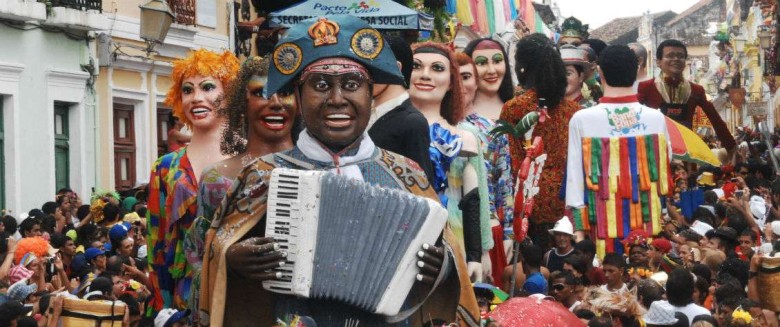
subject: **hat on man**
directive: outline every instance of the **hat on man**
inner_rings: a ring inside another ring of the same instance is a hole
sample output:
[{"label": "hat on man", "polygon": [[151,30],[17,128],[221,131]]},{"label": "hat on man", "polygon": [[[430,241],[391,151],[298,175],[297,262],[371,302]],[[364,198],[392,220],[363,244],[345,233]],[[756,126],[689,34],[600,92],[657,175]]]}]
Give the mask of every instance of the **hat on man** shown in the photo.
[{"label": "hat on man", "polygon": [[308,66],[315,61],[326,58],[341,57],[353,60],[365,67],[373,81],[380,84],[393,84],[404,85],[404,79],[396,63],[396,59],[384,38],[380,33],[359,18],[345,15],[335,15],[326,17],[317,17],[305,20],[291,27],[286,34],[275,47],[272,56],[272,64],[269,69],[268,82],[264,90],[264,96],[269,96],[280,91],[289,91],[293,85],[294,79]]},{"label": "hat on man", "polygon": [[673,306],[666,301],[656,301],[651,304],[649,311],[643,316],[643,318],[646,324],[658,325],[665,326],[670,325],[674,325],[678,320],[675,316],[675,310]]},{"label": "hat on man", "polygon": [[655,249],[663,254],[669,253],[672,249],[672,245],[670,241],[662,238],[658,238],[654,240],[653,240],[650,245],[654,247]]},{"label": "hat on man", "polygon": [[109,239],[113,242],[118,241],[124,238],[128,233],[130,225],[128,222],[123,222],[115,224],[110,230],[109,233]]},{"label": "hat on man", "polygon": [[707,186],[716,186],[714,174],[711,172],[704,172],[698,176],[697,179],[697,183],[698,185]]},{"label": "hat on man", "polygon": [[548,231],[552,235],[557,232],[569,235],[574,236],[574,233],[573,226],[570,220],[567,216],[564,216],[556,222],[553,228]]},{"label": "hat on man", "polygon": [[774,234],[780,236],[780,221],[774,221],[770,224],[773,235]]},{"label": "hat on man", "polygon": [[588,54],[587,50],[570,45],[569,44],[561,46],[560,51],[561,58],[565,65],[577,65],[583,67],[584,69],[588,69],[592,66],[588,58]]},{"label": "hat on man", "polygon": [[8,288],[6,294],[11,300],[14,300],[24,302],[29,296],[37,291],[37,284],[33,283],[28,285],[28,279],[24,279],[15,283]]},{"label": "hat on man", "polygon": [[716,237],[731,241],[731,242],[735,242],[737,239],[738,235],[735,229],[731,227],[725,226],[727,227],[721,227],[715,230],[714,235],[714,237]]},{"label": "hat on man", "polygon": [[104,253],[106,252],[102,250],[97,248],[90,248],[85,251],[84,257],[88,260],[86,261],[90,261],[96,258],[97,256],[106,254]]},{"label": "hat on man", "polygon": [[154,320],[154,327],[168,327],[175,323],[180,321],[189,316],[191,312],[189,308],[183,311],[175,310],[177,309],[167,308],[160,311]]}]

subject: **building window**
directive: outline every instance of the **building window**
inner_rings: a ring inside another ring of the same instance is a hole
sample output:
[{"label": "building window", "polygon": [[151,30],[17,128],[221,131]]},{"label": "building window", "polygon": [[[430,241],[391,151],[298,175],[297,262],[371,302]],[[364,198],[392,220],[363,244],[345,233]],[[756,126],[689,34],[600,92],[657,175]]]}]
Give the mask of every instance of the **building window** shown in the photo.
[{"label": "building window", "polygon": [[70,178],[69,174],[70,170],[69,125],[69,104],[61,102],[55,102],[54,107],[54,124],[55,146],[55,182],[57,190],[64,188],[70,187]]},{"label": "building window", "polygon": [[113,108],[114,122],[113,120],[114,134],[114,166],[116,191],[120,191],[132,189],[136,180],[136,171],[135,167],[136,157],[136,147],[134,121],[134,109],[132,105],[114,103]]},{"label": "building window", "polygon": [[158,157],[162,156],[167,153],[170,152],[167,145],[168,139],[168,133],[172,126],[170,121],[172,112],[172,110],[167,108],[157,108],[157,153]]}]

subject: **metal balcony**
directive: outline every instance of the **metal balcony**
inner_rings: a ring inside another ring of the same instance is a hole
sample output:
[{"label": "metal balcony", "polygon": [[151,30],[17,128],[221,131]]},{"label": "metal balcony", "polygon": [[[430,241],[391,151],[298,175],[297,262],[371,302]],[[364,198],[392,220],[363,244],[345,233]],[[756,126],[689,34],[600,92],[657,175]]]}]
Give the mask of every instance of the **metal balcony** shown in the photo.
[{"label": "metal balcony", "polygon": [[102,12],[102,0],[51,0],[52,7],[64,7],[83,11],[90,10],[96,10]]},{"label": "metal balcony", "polygon": [[175,23],[186,25],[196,25],[196,7],[195,0],[167,0],[168,3],[175,17]]}]

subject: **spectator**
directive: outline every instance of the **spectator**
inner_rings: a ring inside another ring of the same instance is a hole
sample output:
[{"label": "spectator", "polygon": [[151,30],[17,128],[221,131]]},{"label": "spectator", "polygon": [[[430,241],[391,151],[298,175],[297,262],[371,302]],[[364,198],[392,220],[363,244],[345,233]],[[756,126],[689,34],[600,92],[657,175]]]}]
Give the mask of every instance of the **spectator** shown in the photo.
[{"label": "spectator", "polygon": [[10,300],[0,305],[0,326],[15,326],[18,319],[24,316],[33,309],[30,307],[25,307],[20,301]]},{"label": "spectator", "polygon": [[591,259],[584,256],[584,255],[575,254],[564,259],[563,271],[567,271],[571,273],[578,279],[579,279],[584,286],[589,286],[590,284],[589,280],[587,277],[587,267],[588,265],[587,260]]},{"label": "spectator", "polygon": [[543,252],[541,247],[531,244],[522,247],[521,252],[523,260],[523,267],[527,277],[525,282],[523,285],[523,290],[527,295],[536,294],[542,294],[547,295],[548,291],[547,281],[540,271],[542,262]]},{"label": "spectator", "polygon": [[100,223],[101,226],[109,228],[113,227],[117,223],[119,215],[119,207],[112,202],[108,202],[103,208],[103,219]]},{"label": "spectator", "polygon": [[159,312],[154,321],[154,327],[182,327],[187,326],[186,319],[191,313],[189,309],[181,311],[174,309],[167,308]]},{"label": "spectator", "polygon": [[694,317],[704,314],[709,314],[708,310],[694,303],[693,297],[694,289],[694,279],[692,274],[683,268],[675,268],[669,275],[666,285],[668,303],[672,305],[676,312],[680,312],[686,315],[688,321],[692,321]]},{"label": "spectator", "polygon": [[575,244],[575,251],[586,257],[586,261],[587,267],[585,275],[590,285],[601,285],[606,283],[606,279],[603,271],[600,266],[601,265],[596,256],[596,247],[593,241],[589,239],[584,239]]},{"label": "spectator", "polygon": [[550,282],[550,295],[554,297],[556,301],[557,301],[566,307],[572,312],[576,311],[581,303],[582,284],[579,278],[570,272],[565,270],[564,271],[554,272],[551,277]]},{"label": "spectator", "polygon": [[643,317],[647,327],[666,326],[672,326],[677,324],[678,320],[675,316],[675,312],[674,307],[665,301],[656,301],[651,304],[648,310]]},{"label": "spectator", "polygon": [[98,248],[88,248],[85,252],[84,256],[86,260],[93,268],[96,275],[98,275],[106,270],[106,266],[107,262],[106,253],[105,251]]},{"label": "spectator", "polygon": [[615,293],[616,292],[622,292],[627,291],[627,287],[623,279],[626,263],[622,256],[616,253],[608,253],[604,258],[602,265],[606,279],[606,284],[601,286],[601,288],[607,291]]},{"label": "spectator", "polygon": [[544,265],[550,272],[563,270],[563,260],[567,257],[573,254],[574,250],[573,243],[574,230],[571,222],[568,217],[564,216],[554,224],[554,228],[549,230],[549,232],[553,237],[555,244],[554,248],[548,251],[544,256]]},{"label": "spectator", "polygon": [[2,220],[3,230],[10,235],[14,235],[17,231],[18,225],[17,221],[14,217],[9,215],[5,215]]},{"label": "spectator", "polygon": [[636,286],[637,290],[637,297],[640,302],[645,308],[649,308],[653,302],[659,301],[663,299],[664,291],[662,287],[658,283],[653,280],[648,279],[644,279],[637,282]]},{"label": "spectator", "polygon": [[42,235],[41,228],[41,223],[39,219],[30,217],[23,221],[19,226],[19,231],[23,238],[33,237],[39,237]]}]

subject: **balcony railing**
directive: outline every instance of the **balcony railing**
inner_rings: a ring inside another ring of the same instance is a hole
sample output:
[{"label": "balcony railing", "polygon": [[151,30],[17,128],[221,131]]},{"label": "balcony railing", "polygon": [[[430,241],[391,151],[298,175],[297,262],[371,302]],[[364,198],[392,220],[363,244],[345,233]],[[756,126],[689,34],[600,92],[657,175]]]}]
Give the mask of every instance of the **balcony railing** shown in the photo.
[{"label": "balcony railing", "polygon": [[51,0],[52,7],[63,7],[80,10],[93,10],[102,11],[102,0]]},{"label": "balcony railing", "polygon": [[196,13],[195,0],[167,0],[170,7],[174,14],[175,18],[175,22],[180,24],[187,25],[196,25]]}]

